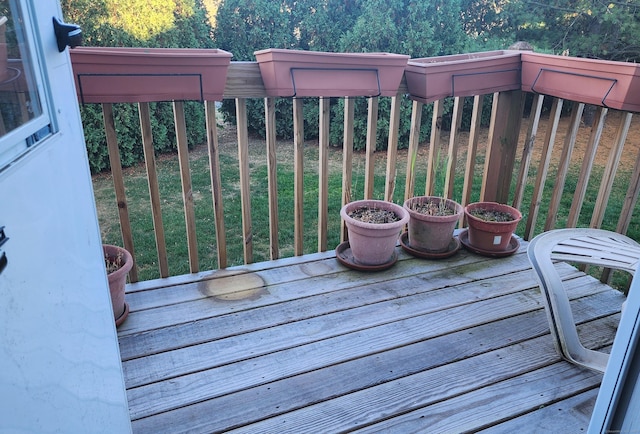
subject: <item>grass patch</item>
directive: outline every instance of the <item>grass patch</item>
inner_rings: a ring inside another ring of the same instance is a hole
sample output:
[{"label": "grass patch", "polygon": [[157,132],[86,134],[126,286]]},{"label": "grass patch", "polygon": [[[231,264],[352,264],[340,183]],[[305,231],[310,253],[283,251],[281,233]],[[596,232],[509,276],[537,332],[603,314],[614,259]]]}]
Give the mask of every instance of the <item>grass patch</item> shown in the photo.
[{"label": "grass patch", "polygon": [[[176,155],[162,155],[157,160],[163,223],[166,239],[170,276],[189,273],[188,255],[179,166]],[[125,170],[125,184],[140,281],[159,277],[154,231],[145,168],[141,165]],[[206,147],[202,146],[190,152],[190,165],[195,209],[199,264],[199,270],[218,269],[215,227],[211,190],[208,158]],[[236,143],[220,146],[220,166],[223,189],[223,200],[227,245],[228,266],[244,264],[239,171]],[[249,151],[253,256],[254,263],[270,259],[268,191],[266,153],[263,142],[252,142]],[[279,257],[294,256],[294,189],[293,144],[283,143],[278,146],[278,165]],[[307,145],[304,149],[304,190],[303,239],[304,253],[318,252],[318,150],[316,145]],[[102,236],[105,243],[122,245],[118,216],[111,176],[107,174],[94,176],[94,187]],[[327,247],[332,250],[340,241],[340,215],[342,180],[342,153],[339,149],[329,148],[329,210]],[[620,170],[611,194],[602,227],[611,230],[615,229],[624,201],[631,174]],[[602,175],[602,167],[595,167],[587,191],[578,226],[589,226]],[[579,172],[579,167],[572,167],[568,175],[559,211],[555,217],[557,227],[565,227]],[[365,155],[357,152],[353,160],[352,200],[364,197]],[[543,196],[535,230],[536,234],[543,231],[556,174],[551,167]],[[375,156],[374,199],[383,199],[385,189],[386,155],[380,154]],[[393,201],[402,204],[405,188],[406,152],[401,151],[398,157],[397,170],[398,176],[394,190]],[[532,166],[522,206],[523,218],[516,232],[519,236],[524,234],[536,173]],[[416,166],[415,195],[424,195],[426,176],[426,157],[422,155]],[[477,161],[471,201],[479,199],[484,155],[480,154]],[[628,233],[634,239],[640,239],[640,218],[633,217]],[[615,273],[613,283],[615,287],[625,288],[628,279],[625,274]],[[461,197],[463,178],[461,174],[455,181],[454,199]],[[443,177],[436,177],[435,194],[441,194],[443,187]],[[466,157],[463,152],[458,161],[461,166]],[[515,188],[515,178],[512,185],[512,193]]]}]

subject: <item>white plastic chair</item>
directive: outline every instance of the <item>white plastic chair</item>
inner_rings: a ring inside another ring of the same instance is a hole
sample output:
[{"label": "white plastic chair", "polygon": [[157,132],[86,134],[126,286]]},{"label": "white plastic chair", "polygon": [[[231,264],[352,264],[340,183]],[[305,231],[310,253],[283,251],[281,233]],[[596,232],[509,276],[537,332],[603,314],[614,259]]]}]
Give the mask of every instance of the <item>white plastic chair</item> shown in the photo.
[{"label": "white plastic chair", "polygon": [[528,256],[539,282],[551,331],[557,349],[564,358],[572,362],[601,372],[605,371],[609,355],[605,353],[585,348],[580,341],[571,309],[569,300],[561,279],[553,263],[559,261],[601,266],[626,271],[634,275],[640,261],[640,245],[629,237],[613,232],[597,229],[579,228],[581,229],[558,229],[545,232],[535,237],[528,246]]}]

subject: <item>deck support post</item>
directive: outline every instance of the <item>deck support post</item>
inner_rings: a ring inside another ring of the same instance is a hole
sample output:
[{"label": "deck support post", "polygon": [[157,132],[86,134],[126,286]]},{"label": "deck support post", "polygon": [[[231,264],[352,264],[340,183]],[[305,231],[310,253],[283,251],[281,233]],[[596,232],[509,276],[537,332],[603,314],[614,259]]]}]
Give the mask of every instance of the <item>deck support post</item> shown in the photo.
[{"label": "deck support post", "polygon": [[490,128],[489,132],[481,195],[481,201],[494,201],[507,204],[514,166],[523,110],[523,93],[519,90],[495,93],[494,96]]}]

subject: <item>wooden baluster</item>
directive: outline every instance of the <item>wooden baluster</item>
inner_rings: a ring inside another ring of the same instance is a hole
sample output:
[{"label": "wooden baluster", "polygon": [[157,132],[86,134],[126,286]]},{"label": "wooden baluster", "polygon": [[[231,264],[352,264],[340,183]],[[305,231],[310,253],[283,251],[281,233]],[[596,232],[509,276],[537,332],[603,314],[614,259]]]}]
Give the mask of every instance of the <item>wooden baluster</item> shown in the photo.
[{"label": "wooden baluster", "polygon": [[130,252],[134,261],[134,265],[129,273],[129,281],[133,283],[138,281],[138,277],[135,252],[126,196],[119,150],[118,145],[112,104],[106,102],[102,107],[105,131],[110,163],[117,203],[120,223],[121,233],[123,240],[124,248]]},{"label": "wooden baluster", "polygon": [[413,101],[411,122],[407,162],[404,201],[414,196],[415,184],[415,166],[417,159],[418,148],[419,144],[422,115],[423,103],[417,101]]},{"label": "wooden baluster", "polygon": [[601,227],[604,217],[608,201],[613,185],[628,132],[631,124],[632,114],[627,112],[622,117],[617,133],[615,141],[609,154],[609,157],[604,171],[590,224],[590,227],[595,228]]},{"label": "wooden baluster", "polygon": [[364,184],[364,199],[372,199],[374,190],[375,160],[375,154],[377,142],[377,124],[379,101],[378,96],[369,98],[366,146],[365,179]]},{"label": "wooden baluster", "polygon": [[[474,177],[475,173],[476,157],[479,138],[479,134],[481,127],[481,122],[484,97],[480,95],[476,95],[474,99],[471,123],[466,162],[462,196],[460,204],[464,207],[470,203]],[[463,219],[461,219],[461,224],[463,223]]]},{"label": "wooden baluster", "polygon": [[304,128],[303,100],[299,98],[293,98],[294,144],[294,224],[294,253],[297,257],[303,254],[304,220]]},{"label": "wooden baluster", "polygon": [[618,233],[626,234],[630,224],[637,199],[640,192],[640,151],[636,158],[634,168],[624,201],[619,220],[616,229]]},{"label": "wooden baluster", "polygon": [[522,155],[514,198],[512,204],[514,208],[520,209],[524,195],[531,161],[531,157],[536,138],[545,95],[538,94],[534,94],[532,105],[532,109],[529,118],[530,120],[524,145]]},{"label": "wooden baluster", "polygon": [[329,144],[330,122],[330,97],[321,97],[319,101],[319,153],[318,184],[319,188],[318,195],[318,251],[323,252],[327,250],[328,212],[328,183],[329,175],[328,164]]},{"label": "wooden baluster", "polygon": [[385,183],[385,201],[393,201],[393,197],[396,183],[397,163],[397,154],[399,138],[399,129],[401,110],[401,97],[397,95],[391,98],[391,109],[389,127],[389,133],[387,151],[386,182]]},{"label": "wooden baluster", "polygon": [[591,173],[597,150],[604,127],[608,109],[598,106],[594,124],[592,127],[590,136],[585,150],[585,154],[583,159],[580,173],[577,181],[572,203],[567,220],[566,227],[576,227],[578,222],[580,213],[583,205]]},{"label": "wooden baluster", "polygon": [[[344,101],[344,124],[343,147],[343,162],[342,185],[342,198],[341,207],[352,201],[353,158],[354,136],[354,129],[355,99],[351,97],[346,97]],[[341,219],[341,242],[347,241],[348,236],[344,221]]]},{"label": "wooden baluster", "polygon": [[572,111],[568,132],[565,136],[564,146],[563,146],[555,181],[544,228],[545,232],[555,227],[557,216],[559,210],[566,179],[570,164],[572,155],[581,121],[584,108],[584,103],[574,104]]},{"label": "wooden baluster", "polygon": [[462,114],[464,106],[464,97],[455,97],[452,122],[450,134],[447,158],[446,163],[445,182],[443,188],[443,197],[452,198],[454,189],[456,168],[457,163],[458,145],[457,135],[460,129],[462,121]]},{"label": "wooden baluster", "polygon": [[193,191],[190,171],[188,145],[183,101],[174,101],[173,104],[176,136],[178,155],[180,170],[186,229],[190,271],[191,273],[195,273],[199,271],[196,229]]},{"label": "wooden baluster", "polygon": [[546,134],[541,155],[541,160],[538,169],[537,176],[532,197],[528,216],[526,224],[524,237],[527,241],[532,238],[535,232],[535,226],[541,203],[545,182],[547,178],[548,171],[554,144],[563,104],[563,100],[558,98],[554,98],[552,107]]},{"label": "wooden baluster", "polygon": [[205,110],[207,134],[207,142],[209,162],[209,168],[211,183],[213,208],[216,232],[216,246],[217,252],[218,268],[226,268],[228,260],[227,255],[227,248],[224,216],[221,175],[220,171],[219,150],[216,117],[216,105],[215,101],[205,101]]},{"label": "wooden baluster", "polygon": [[268,180],[270,240],[270,259],[274,260],[279,258],[279,238],[278,201],[277,167],[276,148],[276,135],[275,104],[275,98],[265,98],[265,118],[266,136],[267,158]]},{"label": "wooden baluster", "polygon": [[150,116],[149,103],[141,102],[138,106],[142,137],[142,140],[150,198],[152,215],[160,276],[164,278],[169,276],[168,263],[165,236],[161,208],[161,204],[153,139]]},{"label": "wooden baluster", "polygon": [[253,263],[253,231],[251,213],[249,164],[248,147],[249,147],[246,98],[236,98],[236,105],[237,133],[240,185],[243,240],[244,264]]},{"label": "wooden baluster", "polygon": [[442,125],[442,119],[444,108],[444,100],[438,100],[434,102],[431,130],[429,153],[426,179],[425,194],[429,196],[434,194],[436,164],[436,157],[440,144],[440,140]]}]

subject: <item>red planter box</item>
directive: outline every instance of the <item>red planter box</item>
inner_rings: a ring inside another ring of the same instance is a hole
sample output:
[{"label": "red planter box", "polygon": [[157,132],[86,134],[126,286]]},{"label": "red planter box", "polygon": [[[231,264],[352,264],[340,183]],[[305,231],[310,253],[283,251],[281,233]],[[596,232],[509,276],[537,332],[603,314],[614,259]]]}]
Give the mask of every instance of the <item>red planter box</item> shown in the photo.
[{"label": "red planter box", "polygon": [[267,95],[279,97],[304,97],[323,96],[334,97],[357,96],[396,96],[409,56],[389,53],[338,53],[277,49],[267,49],[254,52],[260,69]]},{"label": "red planter box", "polygon": [[609,61],[532,53],[522,53],[522,90],[548,95],[589,104],[597,105],[625,111],[640,111],[640,74],[637,64],[624,62]]},{"label": "red planter box", "polygon": [[148,102],[157,101],[186,100],[222,100],[226,77],[232,54],[218,49],[125,48],[95,47],[79,47],[70,51],[79,102],[88,103]]},{"label": "red planter box", "polygon": [[412,99],[426,103],[452,96],[468,96],[520,89],[520,51],[508,50],[499,50],[446,56],[412,59],[408,63],[405,74],[408,89]]}]

